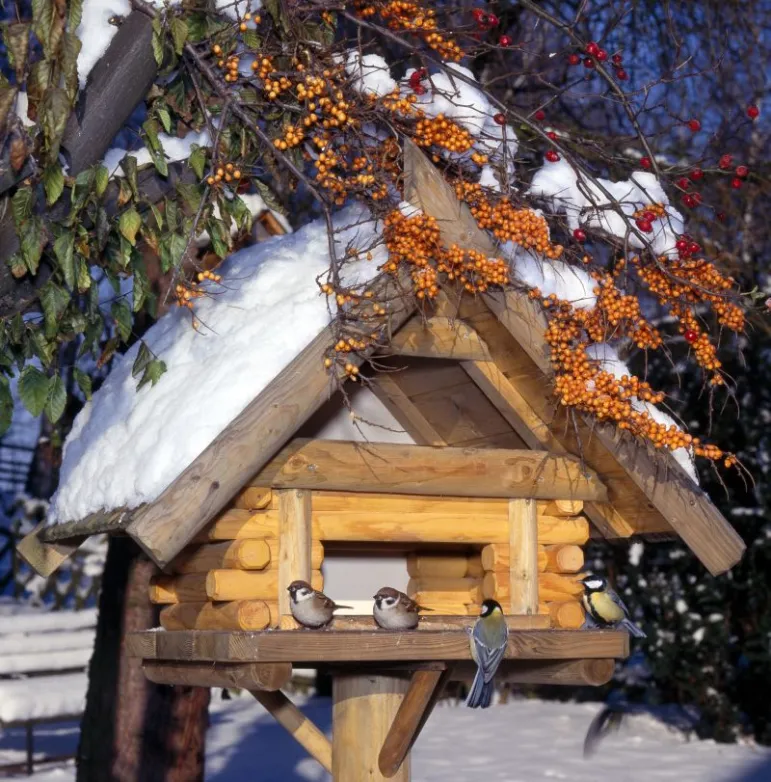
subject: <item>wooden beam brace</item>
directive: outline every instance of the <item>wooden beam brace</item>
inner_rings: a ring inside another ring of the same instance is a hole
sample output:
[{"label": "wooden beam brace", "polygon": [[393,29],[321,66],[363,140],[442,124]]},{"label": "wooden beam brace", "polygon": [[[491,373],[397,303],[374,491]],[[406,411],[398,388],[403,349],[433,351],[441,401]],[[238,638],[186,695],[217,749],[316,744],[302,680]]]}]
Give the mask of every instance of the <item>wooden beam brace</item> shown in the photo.
[{"label": "wooden beam brace", "polygon": [[388,443],[372,443],[314,440],[294,440],[253,479],[253,485],[268,485],[283,489],[319,489],[352,492],[380,492],[415,495],[559,499],[564,500],[590,500],[607,499],[606,489],[592,472],[583,468],[578,458],[530,450],[434,447]]},{"label": "wooden beam brace", "polygon": [[505,613],[532,615],[538,613],[538,572],[537,509],[535,501],[531,499],[516,499],[509,501],[509,556],[510,560],[509,577],[510,596],[508,609]]},{"label": "wooden beam brace", "polygon": [[332,747],[330,741],[320,729],[308,718],[280,691],[249,690],[253,696],[292,736],[313,758],[319,762],[326,771],[332,774]]},{"label": "wooden beam brace", "polygon": [[401,388],[398,381],[398,372],[389,373],[381,372],[374,379],[370,386],[372,391],[410,437],[419,445],[443,446],[447,443],[436,430],[426,419]]},{"label": "wooden beam brace", "polygon": [[147,660],[143,664],[144,675],[153,683],[170,685],[230,688],[271,691],[278,690],[290,681],[293,667],[288,663],[209,663]]},{"label": "wooden beam brace", "polygon": [[437,316],[426,319],[421,315],[415,315],[395,336],[386,352],[394,355],[462,360],[486,360],[489,356],[489,352],[477,333],[460,320],[452,320],[445,317]]},{"label": "wooden beam brace", "polygon": [[384,777],[390,778],[396,775],[422,730],[452,673],[452,668],[445,663],[440,663],[432,670],[423,669],[415,671],[412,675],[408,690],[401,703],[383,744],[378,759],[379,768]]},{"label": "wooden beam brace", "polygon": [[291,615],[290,600],[287,587],[295,580],[302,580],[311,583],[312,578],[311,561],[311,492],[294,489],[277,491],[279,522],[278,600],[280,618],[279,622],[282,629],[295,629],[299,626]]},{"label": "wooden beam brace", "polygon": [[42,521],[17,544],[16,551],[40,576],[47,578],[86,541],[86,537],[81,537],[65,541],[48,543],[40,538],[45,528],[46,522]]}]

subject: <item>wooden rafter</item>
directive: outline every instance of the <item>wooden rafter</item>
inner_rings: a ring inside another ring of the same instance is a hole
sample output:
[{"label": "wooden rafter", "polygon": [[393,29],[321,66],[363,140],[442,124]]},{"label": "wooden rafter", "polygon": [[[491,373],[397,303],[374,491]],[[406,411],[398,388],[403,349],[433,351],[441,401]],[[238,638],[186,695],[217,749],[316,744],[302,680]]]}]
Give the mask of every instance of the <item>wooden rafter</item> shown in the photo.
[{"label": "wooden rafter", "polygon": [[391,342],[388,351],[396,355],[463,360],[484,360],[487,356],[486,348],[475,331],[467,327],[461,322],[453,322],[449,318],[437,316],[426,319],[417,314],[404,326]]}]

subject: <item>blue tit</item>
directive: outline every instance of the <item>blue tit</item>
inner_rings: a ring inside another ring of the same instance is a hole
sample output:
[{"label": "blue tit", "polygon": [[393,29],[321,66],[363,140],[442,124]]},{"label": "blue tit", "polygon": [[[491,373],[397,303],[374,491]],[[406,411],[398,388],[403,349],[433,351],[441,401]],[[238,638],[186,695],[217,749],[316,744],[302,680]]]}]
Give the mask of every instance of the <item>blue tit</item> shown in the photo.
[{"label": "blue tit", "polygon": [[494,600],[488,599],[482,603],[480,615],[469,632],[472,658],[478,666],[471,689],[466,700],[466,705],[472,708],[487,708],[491,703],[494,686],[493,678],[505,654],[508,640],[508,627],[500,604]]},{"label": "blue tit", "polygon": [[635,638],[646,638],[646,634],[629,619],[629,612],[623,601],[614,590],[610,588],[605,578],[590,574],[581,580],[585,590],[582,598],[585,609],[590,618],[601,628],[610,627],[617,629],[625,629]]}]

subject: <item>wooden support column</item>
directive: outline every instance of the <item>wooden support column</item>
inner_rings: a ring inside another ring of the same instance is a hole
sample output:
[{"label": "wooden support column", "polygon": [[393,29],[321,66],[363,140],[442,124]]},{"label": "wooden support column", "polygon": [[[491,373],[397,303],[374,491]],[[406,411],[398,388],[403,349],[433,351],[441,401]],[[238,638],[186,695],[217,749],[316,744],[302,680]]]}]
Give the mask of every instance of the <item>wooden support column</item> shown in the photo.
[{"label": "wooden support column", "polygon": [[408,755],[393,776],[387,778],[380,770],[379,755],[402,703],[409,684],[408,678],[393,676],[362,674],[342,674],[335,676],[333,684],[333,717],[332,762],[334,782],[383,782],[389,778],[398,782],[410,782],[410,765]]},{"label": "wooden support column", "polygon": [[299,627],[291,615],[289,594],[286,589],[293,580],[301,579],[310,583],[312,578],[311,561],[311,495],[309,491],[289,489],[277,491],[279,523],[278,600],[279,604],[280,624],[281,629],[295,629]]},{"label": "wooden support column", "polygon": [[510,560],[509,579],[510,589],[509,612],[513,614],[538,614],[538,549],[537,540],[538,530],[536,501],[529,499],[514,499],[509,501],[509,554]]},{"label": "wooden support column", "polygon": [[310,720],[280,691],[250,690],[253,696],[293,737],[301,746],[329,772],[332,773],[332,747],[328,739],[320,729]]},{"label": "wooden support column", "polygon": [[379,769],[384,776],[391,779],[398,773],[407,756],[422,730],[450,676],[452,670],[447,664],[439,663],[429,669],[415,671],[412,676],[408,692],[401,704],[381,750],[379,757]]}]

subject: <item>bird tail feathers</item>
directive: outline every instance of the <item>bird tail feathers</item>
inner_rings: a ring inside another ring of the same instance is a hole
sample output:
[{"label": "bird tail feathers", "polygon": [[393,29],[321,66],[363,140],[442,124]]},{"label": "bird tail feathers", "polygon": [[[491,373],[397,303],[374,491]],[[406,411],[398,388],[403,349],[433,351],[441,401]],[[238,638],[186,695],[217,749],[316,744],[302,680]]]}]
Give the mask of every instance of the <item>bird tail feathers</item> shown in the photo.
[{"label": "bird tail feathers", "polygon": [[632,621],[628,619],[624,619],[619,625],[620,628],[628,631],[634,638],[644,639],[648,636],[636,625]]},{"label": "bird tail feathers", "polygon": [[465,705],[471,708],[486,708],[490,706],[494,689],[494,681],[492,680],[485,682],[483,672],[478,668],[466,700]]}]

